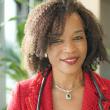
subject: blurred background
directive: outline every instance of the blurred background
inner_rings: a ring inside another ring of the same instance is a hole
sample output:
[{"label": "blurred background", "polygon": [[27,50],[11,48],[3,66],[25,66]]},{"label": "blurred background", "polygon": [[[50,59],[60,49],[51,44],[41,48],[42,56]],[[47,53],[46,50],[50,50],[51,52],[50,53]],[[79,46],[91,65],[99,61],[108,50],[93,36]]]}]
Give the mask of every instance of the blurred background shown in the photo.
[{"label": "blurred background", "polygon": [[[27,16],[33,7],[39,4],[43,1],[47,1],[45,0],[0,0],[0,110],[6,110],[6,106],[10,99],[11,95],[11,91],[14,87],[16,82],[26,79],[30,77],[25,70],[23,66],[22,58],[21,53],[21,44],[24,34],[24,27]],[[110,56],[110,12],[110,0],[78,0],[80,1],[89,9],[95,14],[97,18],[100,22],[104,30],[105,35],[103,36],[105,46],[108,53],[110,59]],[[97,71],[104,77],[105,77],[108,79],[110,79],[110,64],[104,62],[104,63],[100,65]]]}]

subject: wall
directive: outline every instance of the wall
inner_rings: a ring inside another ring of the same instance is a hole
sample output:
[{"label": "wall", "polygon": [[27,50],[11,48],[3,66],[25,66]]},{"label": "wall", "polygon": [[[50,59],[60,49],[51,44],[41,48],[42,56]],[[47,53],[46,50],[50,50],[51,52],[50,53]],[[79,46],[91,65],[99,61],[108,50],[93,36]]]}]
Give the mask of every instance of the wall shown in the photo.
[{"label": "wall", "polygon": [[[110,0],[101,0],[100,11],[101,9],[100,13],[101,11],[100,16],[101,24],[102,24],[105,34],[104,39],[104,43],[107,49],[108,47],[110,50]],[[110,79],[110,64],[106,63],[105,63],[101,65],[100,70],[103,76],[109,79]],[[109,55],[109,60],[110,58],[110,53]]]},{"label": "wall", "polygon": [[86,7],[86,8],[90,10],[95,14],[98,19],[100,18],[100,0],[77,0],[83,3],[82,4]]}]

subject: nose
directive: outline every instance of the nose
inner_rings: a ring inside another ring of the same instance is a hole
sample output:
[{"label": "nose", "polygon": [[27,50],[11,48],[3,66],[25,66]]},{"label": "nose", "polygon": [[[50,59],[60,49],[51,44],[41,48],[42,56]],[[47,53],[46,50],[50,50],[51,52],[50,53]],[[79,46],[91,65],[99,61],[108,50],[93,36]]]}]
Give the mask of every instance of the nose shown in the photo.
[{"label": "nose", "polygon": [[65,42],[63,46],[63,48],[64,52],[68,53],[72,53],[76,51],[77,49],[76,45],[74,43],[70,42]]}]

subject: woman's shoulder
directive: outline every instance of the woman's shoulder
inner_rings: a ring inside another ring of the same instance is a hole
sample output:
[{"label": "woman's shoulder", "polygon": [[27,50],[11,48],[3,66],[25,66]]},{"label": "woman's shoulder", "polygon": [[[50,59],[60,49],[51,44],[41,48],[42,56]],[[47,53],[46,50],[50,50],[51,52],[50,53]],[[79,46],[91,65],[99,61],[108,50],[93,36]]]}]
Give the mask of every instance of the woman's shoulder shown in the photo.
[{"label": "woman's shoulder", "polygon": [[24,89],[22,90],[26,89],[24,90],[29,89],[33,87],[37,87],[36,86],[41,84],[42,78],[42,77],[41,73],[37,73],[37,74],[26,80],[21,81],[16,84],[19,85],[20,89]]},{"label": "woman's shoulder", "polygon": [[103,90],[108,90],[110,93],[110,80],[106,78],[105,78],[100,75],[96,73],[94,73],[95,78],[99,85]]},{"label": "woman's shoulder", "polygon": [[36,96],[34,95],[38,93],[37,92],[39,89],[40,83],[41,85],[42,75],[38,73],[36,73],[38,74],[33,77],[29,79],[23,81],[17,82],[16,86],[15,87],[12,92],[12,96],[9,104],[8,105],[8,110],[16,110],[14,109],[18,110],[22,110],[20,109],[22,105],[23,107],[27,105],[25,105],[25,99],[27,101],[28,98],[31,98],[31,96]]},{"label": "woman's shoulder", "polygon": [[13,90],[14,93],[16,94],[20,94],[24,97],[33,92],[34,90],[38,91],[41,84],[42,79],[42,75],[38,73],[36,75],[26,80],[21,81],[16,83],[16,85],[14,89]]},{"label": "woman's shoulder", "polygon": [[108,79],[104,77],[99,74],[94,72],[94,75],[97,80],[102,81],[106,83],[110,84],[110,79]]}]

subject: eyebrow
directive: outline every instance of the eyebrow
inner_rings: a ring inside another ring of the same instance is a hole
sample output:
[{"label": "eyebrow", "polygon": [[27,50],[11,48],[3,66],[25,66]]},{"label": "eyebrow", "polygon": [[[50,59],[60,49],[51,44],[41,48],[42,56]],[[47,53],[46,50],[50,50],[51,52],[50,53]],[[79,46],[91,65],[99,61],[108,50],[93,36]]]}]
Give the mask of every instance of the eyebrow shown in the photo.
[{"label": "eyebrow", "polygon": [[76,30],[72,33],[75,34],[80,33],[85,31],[83,29],[79,29],[77,30]]},{"label": "eyebrow", "polygon": [[[49,37],[52,36],[61,36],[63,34],[61,33],[49,33]],[[85,31],[82,29],[77,29],[79,30],[75,30],[72,34],[72,35],[75,34],[80,33]]]},{"label": "eyebrow", "polygon": [[59,36],[63,34],[59,33],[49,33],[49,37],[52,36]]}]

